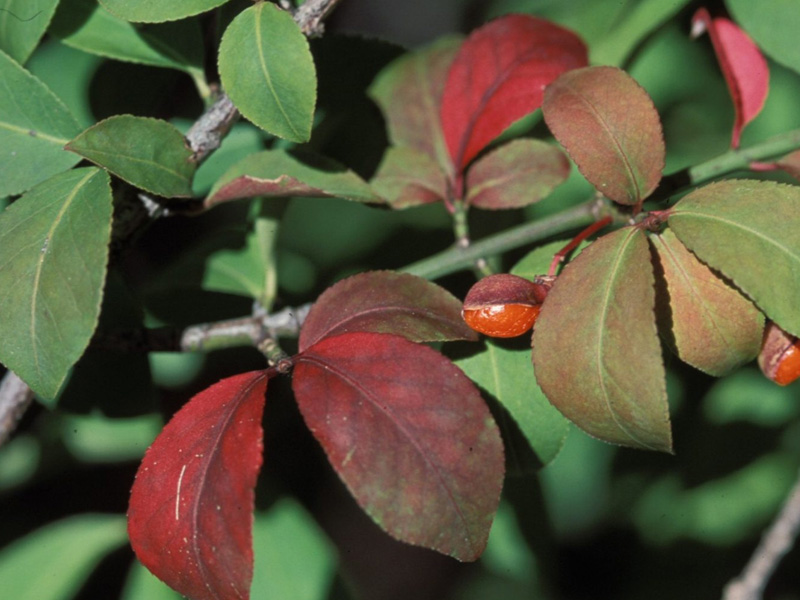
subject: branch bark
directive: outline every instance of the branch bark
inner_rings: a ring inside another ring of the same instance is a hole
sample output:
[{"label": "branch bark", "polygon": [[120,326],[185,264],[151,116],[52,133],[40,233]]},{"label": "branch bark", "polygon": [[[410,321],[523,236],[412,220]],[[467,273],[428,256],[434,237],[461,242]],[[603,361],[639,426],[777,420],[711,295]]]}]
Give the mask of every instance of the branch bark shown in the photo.
[{"label": "branch bark", "polygon": [[767,584],[782,558],[791,550],[800,531],[800,473],[797,480],[780,512],[764,535],[761,541],[741,575],[727,585],[722,596],[722,600],[760,600]]},{"label": "branch bark", "polygon": [[0,447],[8,440],[28,407],[34,399],[34,395],[31,389],[12,371],[7,371],[0,382]]}]

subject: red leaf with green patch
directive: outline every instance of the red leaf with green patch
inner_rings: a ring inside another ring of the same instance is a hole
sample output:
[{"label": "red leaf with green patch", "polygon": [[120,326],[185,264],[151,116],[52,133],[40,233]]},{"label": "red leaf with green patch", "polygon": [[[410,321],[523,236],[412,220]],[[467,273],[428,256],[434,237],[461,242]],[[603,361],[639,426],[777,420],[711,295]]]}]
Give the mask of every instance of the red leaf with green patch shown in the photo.
[{"label": "red leaf with green patch", "polygon": [[389,534],[405,542],[430,548],[464,561],[475,560],[482,553],[499,500],[504,470],[503,446],[497,426],[474,384],[454,365],[436,351],[392,334],[348,333],[321,340],[298,355],[292,381],[296,399],[308,427],[321,444],[332,465],[363,509]]},{"label": "red leaf with green patch", "polygon": [[446,198],[448,185],[446,176],[440,167],[429,155],[406,146],[389,147],[384,155],[376,175],[370,182],[373,190],[393,208],[400,209],[440,201]]},{"label": "red leaf with green patch", "polygon": [[320,296],[304,322],[299,340],[299,347],[302,351],[324,338],[348,332],[359,331],[397,334],[415,342],[457,340],[477,340],[477,335],[461,319],[461,302],[446,290],[435,284],[417,276],[389,271],[372,271],[353,276],[337,283]]},{"label": "red leaf with green patch", "polygon": [[545,20],[525,15],[508,15],[492,21],[473,32],[463,44],[450,68],[441,102],[441,122],[448,150],[456,171],[462,171],[473,158],[513,122],[537,109],[541,105],[544,88],[564,71],[584,66],[588,63],[587,50],[580,38],[570,31]]},{"label": "red leaf with green patch", "polygon": [[739,145],[742,129],[757,116],[763,107],[769,90],[769,70],[765,59],[756,45],[745,32],[729,19],[722,17],[712,18],[707,9],[701,7],[693,16],[693,33],[695,37],[707,29],[734,104],[735,118],[732,134],[731,147],[736,149]]},{"label": "red leaf with green patch", "polygon": [[585,178],[607,197],[619,203],[633,205],[641,203],[657,187],[665,162],[665,146],[659,116],[651,99],[640,85],[622,70],[611,67],[590,67],[565,73],[547,88],[542,109],[547,125],[572,158]]},{"label": "red leaf with green patch", "polygon": [[145,454],[132,489],[128,514],[128,531],[132,546],[139,560],[152,572],[177,591],[195,600],[244,600],[248,599],[253,569],[252,531],[255,483],[262,463],[262,432],[261,421],[268,378],[262,370],[238,375],[223,380],[197,395],[175,414]]}]

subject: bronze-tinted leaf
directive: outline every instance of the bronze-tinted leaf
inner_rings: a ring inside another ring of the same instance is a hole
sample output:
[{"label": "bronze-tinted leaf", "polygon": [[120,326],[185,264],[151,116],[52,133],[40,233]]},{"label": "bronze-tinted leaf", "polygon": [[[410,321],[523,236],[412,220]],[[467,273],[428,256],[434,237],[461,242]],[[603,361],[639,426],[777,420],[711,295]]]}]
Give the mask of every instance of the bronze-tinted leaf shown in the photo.
[{"label": "bronze-tinted leaf", "polygon": [[546,89],[542,109],[547,125],[572,158],[585,178],[607,197],[622,204],[636,205],[650,195],[660,180],[665,161],[665,147],[660,119],[651,99],[640,85],[622,70],[611,67],[589,67],[564,73]]},{"label": "bronze-tinted leaf", "polygon": [[461,302],[446,290],[431,282],[413,275],[386,271],[373,271],[359,274],[338,282],[321,295],[305,320],[299,339],[299,347],[302,351],[325,337],[353,331],[368,331],[378,333],[393,333],[414,341],[476,340],[477,336],[461,319]]},{"label": "bronze-tinted leaf", "polygon": [[740,180],[727,180],[708,185],[689,194],[673,207],[668,222],[678,238],[704,262],[730,279],[753,300],[767,316],[793,335],[800,335],[800,228],[800,188],[768,181]]},{"label": "bronze-tinted leaf", "polygon": [[440,166],[427,154],[406,146],[389,147],[384,155],[375,177],[370,182],[373,190],[393,208],[401,209],[442,200],[447,196],[447,179]]},{"label": "bronze-tinted leaf", "polygon": [[747,298],[699,260],[680,242],[669,229],[661,234],[650,236],[665,280],[669,306],[664,325],[667,329],[667,337],[682,360],[709,374],[719,376],[756,357],[759,351],[764,323],[763,315]]},{"label": "bronze-tinted leaf", "polygon": [[566,266],[550,291],[539,316],[533,338],[533,359],[536,377],[547,397],[564,415],[588,433],[605,441],[645,449],[671,452],[671,436],[665,386],[665,375],[654,315],[655,291],[650,255],[644,234],[637,229],[625,228],[598,239]]}]

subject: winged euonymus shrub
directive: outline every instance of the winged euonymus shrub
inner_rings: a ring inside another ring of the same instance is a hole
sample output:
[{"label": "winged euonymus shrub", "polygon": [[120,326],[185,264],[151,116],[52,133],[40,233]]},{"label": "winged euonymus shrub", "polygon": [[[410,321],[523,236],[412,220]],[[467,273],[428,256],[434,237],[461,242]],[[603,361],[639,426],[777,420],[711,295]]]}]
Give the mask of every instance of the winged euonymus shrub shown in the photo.
[{"label": "winged euonymus shrub", "polygon": [[[563,241],[537,247],[500,280],[471,295],[465,311],[525,305],[510,327],[491,324],[493,309],[480,314],[488,333],[523,333],[534,323],[532,357],[480,338],[462,319],[462,304],[450,292],[418,276],[387,271],[365,272],[337,282],[317,299],[300,329],[297,354],[263,370],[233,375],[198,394],[179,410],[150,447],[141,464],[131,494],[128,518],[130,542],[143,565],[192,600],[248,598],[253,571],[252,529],[255,485],[263,459],[262,415],[272,378],[291,372],[293,393],[306,424],[356,501],[390,536],[465,560],[475,560],[485,547],[504,479],[504,442],[478,386],[496,398],[513,417],[540,463],[545,464],[559,452],[568,419],[594,437],[625,446],[672,452],[662,347],[708,374],[720,376],[758,356],[766,375],[782,384],[800,332],[800,214],[799,188],[769,181],[725,179],[687,190],[659,189],[666,158],[660,118],[647,93],[622,69],[588,65],[587,47],[573,32],[538,18],[512,14],[490,22],[463,39],[450,38],[403,55],[383,68],[368,91],[386,119],[390,145],[370,182],[327,158],[272,147],[250,153],[215,180],[193,211],[254,197],[254,224],[245,253],[220,255],[210,262],[208,287],[252,297],[269,311],[275,301],[273,248],[280,210],[269,211],[270,197],[335,197],[399,209],[441,201],[450,214],[460,248],[470,245],[467,216],[472,210],[518,209],[548,196],[570,173],[570,159],[553,143],[528,137],[494,143],[513,123],[541,108],[547,126],[600,198],[595,228],[614,220],[616,227],[588,244],[562,269]],[[20,196],[0,215],[0,278],[4,291],[0,323],[0,360],[47,402],[55,399],[97,329],[112,235],[113,181],[168,199],[193,197],[199,153],[173,124],[157,119],[117,114],[83,130],[58,98],[22,66],[46,29],[30,28],[0,53],[0,126],[14,151],[0,162],[0,195]],[[295,143],[309,140],[314,123],[316,72],[307,40],[291,13],[259,1],[233,17],[219,41],[218,67],[222,86],[240,114],[265,131]],[[225,4],[225,0],[101,0],[52,3],[50,34],[82,52],[185,71],[207,92],[197,14]],[[700,11],[694,21],[711,35],[737,110],[731,146],[738,146],[742,129],[762,108],[768,85],[766,65],[756,47],[735,24]],[[426,342],[471,341],[478,350],[455,363]],[[793,172],[796,158],[770,164]],[[532,293],[525,280],[548,283]],[[82,158],[96,165],[73,168]]]}]

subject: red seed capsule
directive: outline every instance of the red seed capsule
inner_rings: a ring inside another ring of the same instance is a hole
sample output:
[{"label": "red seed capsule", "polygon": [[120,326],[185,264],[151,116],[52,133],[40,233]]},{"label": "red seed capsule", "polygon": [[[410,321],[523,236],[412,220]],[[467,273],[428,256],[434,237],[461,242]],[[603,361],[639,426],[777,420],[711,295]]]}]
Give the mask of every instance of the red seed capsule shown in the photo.
[{"label": "red seed capsule", "polygon": [[465,299],[462,315],[466,323],[474,330],[492,337],[510,338],[522,335],[533,327],[549,288],[549,284],[531,281],[514,275],[501,274],[487,277],[481,280],[472,287]]},{"label": "red seed capsule", "polygon": [[769,379],[782,386],[788,385],[800,377],[800,340],[789,334],[773,323],[769,323],[765,329],[764,339],[762,343],[762,348],[757,361],[762,371]]}]

